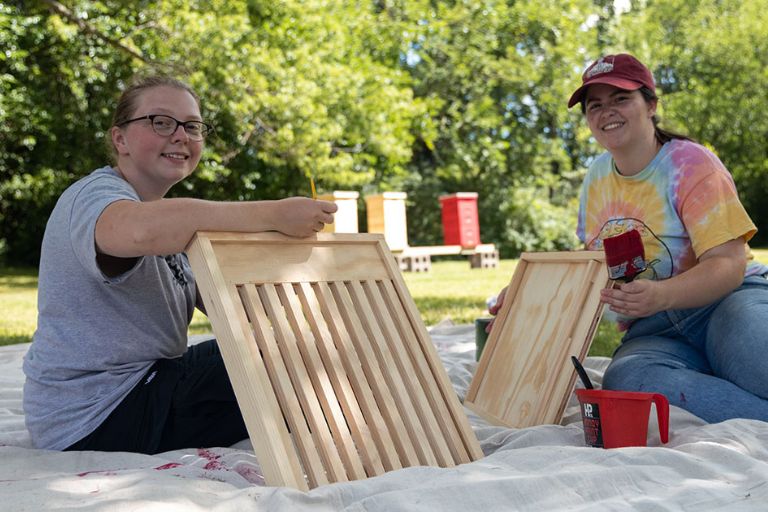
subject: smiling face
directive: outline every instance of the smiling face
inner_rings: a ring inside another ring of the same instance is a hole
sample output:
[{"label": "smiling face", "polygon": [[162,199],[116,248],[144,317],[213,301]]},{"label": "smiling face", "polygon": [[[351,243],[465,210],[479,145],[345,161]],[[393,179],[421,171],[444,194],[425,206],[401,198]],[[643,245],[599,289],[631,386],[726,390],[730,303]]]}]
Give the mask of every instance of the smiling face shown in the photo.
[{"label": "smiling face", "polygon": [[589,127],[593,135],[602,146],[612,153],[630,150],[634,144],[654,144],[654,126],[652,118],[656,110],[656,101],[647,101],[638,90],[629,91],[605,84],[590,85],[585,98],[585,113]]},{"label": "smiling face", "polygon": [[[190,140],[183,127],[179,126],[172,135],[165,136],[159,135],[153,131],[151,122],[147,119],[133,122],[112,128],[112,139],[117,155],[117,165],[124,178],[135,188],[143,200],[152,200],[161,198],[175,184],[193,172],[201,157],[203,142]],[[185,90],[171,86],[159,86],[146,89],[138,96],[132,118],[136,118],[153,114],[165,114],[181,121],[201,121],[200,109],[195,98]]]}]

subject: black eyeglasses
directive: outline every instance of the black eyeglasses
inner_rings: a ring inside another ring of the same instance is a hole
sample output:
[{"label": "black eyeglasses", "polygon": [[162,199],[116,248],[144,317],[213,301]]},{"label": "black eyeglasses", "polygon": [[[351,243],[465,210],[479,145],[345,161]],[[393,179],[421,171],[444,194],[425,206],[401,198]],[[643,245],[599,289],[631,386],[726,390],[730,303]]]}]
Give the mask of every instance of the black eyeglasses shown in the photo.
[{"label": "black eyeglasses", "polygon": [[153,131],[159,135],[164,136],[169,136],[176,132],[179,126],[182,126],[190,140],[201,141],[214,130],[212,126],[200,121],[180,121],[170,116],[157,114],[151,114],[124,121],[118,125],[123,126],[133,122],[147,119],[150,120]]}]

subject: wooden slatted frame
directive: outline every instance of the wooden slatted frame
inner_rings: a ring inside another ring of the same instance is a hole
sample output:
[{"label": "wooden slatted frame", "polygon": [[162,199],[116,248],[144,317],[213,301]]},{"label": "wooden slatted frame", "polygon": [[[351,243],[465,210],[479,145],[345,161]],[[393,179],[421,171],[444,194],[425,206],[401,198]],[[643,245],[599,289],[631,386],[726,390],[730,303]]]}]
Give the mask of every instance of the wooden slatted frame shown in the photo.
[{"label": "wooden slatted frame", "polygon": [[522,253],[506,293],[503,304],[486,344],[464,402],[466,406],[491,423],[517,428],[559,423],[575,383],[576,373],[569,359],[572,354],[583,360],[587,354],[603,311],[599,291],[611,285],[605,265],[604,253],[600,251],[576,251],[572,252]]},{"label": "wooden slatted frame", "polygon": [[297,239],[274,233],[258,234],[199,232],[186,249],[256,454],[268,485],[285,485],[304,490],[328,483],[360,479],[408,466],[423,465],[451,466],[482,458],[482,451],[383,237],[376,234],[320,234],[310,239]]}]

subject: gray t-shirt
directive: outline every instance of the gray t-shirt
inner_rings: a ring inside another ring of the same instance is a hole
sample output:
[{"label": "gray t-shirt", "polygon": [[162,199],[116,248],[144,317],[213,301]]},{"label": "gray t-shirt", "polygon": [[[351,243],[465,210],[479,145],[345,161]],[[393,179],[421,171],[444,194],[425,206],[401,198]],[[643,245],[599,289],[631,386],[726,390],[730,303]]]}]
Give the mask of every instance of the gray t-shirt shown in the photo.
[{"label": "gray t-shirt", "polygon": [[78,441],[96,429],[120,403],[157,359],[179,357],[186,351],[187,328],[194,311],[196,288],[186,255],[142,256],[129,271],[112,278],[105,276],[96,264],[95,227],[97,219],[108,205],[119,200],[141,201],[138,194],[112,167],[104,167],[79,180],[62,194],[49,219],[43,240],[39,276],[38,303],[38,326],[23,364],[26,380],[24,387],[24,412],[33,443],[40,448],[61,450]]}]

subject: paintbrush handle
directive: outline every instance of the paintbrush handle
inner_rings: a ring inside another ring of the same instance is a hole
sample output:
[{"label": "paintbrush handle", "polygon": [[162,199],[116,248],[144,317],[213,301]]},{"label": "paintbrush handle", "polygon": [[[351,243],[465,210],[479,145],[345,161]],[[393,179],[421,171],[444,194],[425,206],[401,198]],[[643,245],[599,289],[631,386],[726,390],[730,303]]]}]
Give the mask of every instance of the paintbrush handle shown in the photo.
[{"label": "paintbrush handle", "polygon": [[587,374],[580,362],[575,356],[571,356],[571,360],[580,378],[586,389],[594,389],[590,379]]}]

